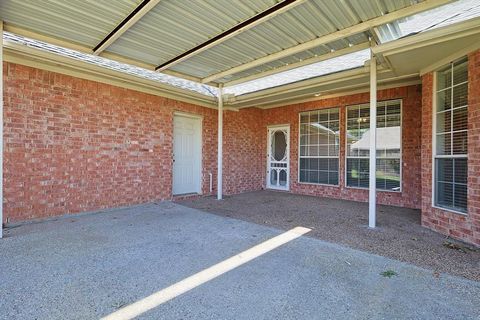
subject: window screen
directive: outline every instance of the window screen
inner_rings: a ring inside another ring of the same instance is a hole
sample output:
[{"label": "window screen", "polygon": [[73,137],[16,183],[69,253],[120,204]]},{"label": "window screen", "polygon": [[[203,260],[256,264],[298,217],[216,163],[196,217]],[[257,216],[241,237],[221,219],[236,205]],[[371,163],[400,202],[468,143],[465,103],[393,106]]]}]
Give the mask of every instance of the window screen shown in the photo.
[{"label": "window screen", "polygon": [[[396,100],[392,101],[377,102],[377,135],[376,178],[376,188],[381,190],[396,191],[401,191],[401,100]],[[347,106],[347,121],[346,136],[347,144],[346,167],[346,184],[350,187],[369,188],[369,182],[370,115],[370,108],[369,104]]]},{"label": "window screen", "polygon": [[468,61],[465,57],[450,64],[437,72],[436,85],[436,106],[435,119],[436,127],[435,138],[436,142],[435,151],[435,205],[461,212],[467,212],[467,135],[468,113]]},{"label": "window screen", "polygon": [[325,109],[300,113],[299,173],[299,181],[308,183],[338,185],[339,157],[339,139],[340,135],[339,126],[339,108]]}]

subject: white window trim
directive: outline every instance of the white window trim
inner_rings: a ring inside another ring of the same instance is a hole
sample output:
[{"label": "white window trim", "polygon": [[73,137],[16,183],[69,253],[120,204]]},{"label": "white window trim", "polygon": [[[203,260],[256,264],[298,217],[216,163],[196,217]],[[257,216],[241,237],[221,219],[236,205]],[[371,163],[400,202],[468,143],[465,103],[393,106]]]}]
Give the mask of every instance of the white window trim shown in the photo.
[{"label": "white window trim", "polygon": [[[436,158],[467,158],[467,167],[468,165],[468,149],[466,156],[462,155],[436,155],[437,147],[437,138],[436,140],[437,132],[437,121],[436,117],[437,113],[437,89],[438,71],[447,65],[442,65],[433,71],[432,96],[432,143],[431,166],[431,207],[437,209],[453,213],[464,216],[468,216],[468,191],[467,192],[467,212],[458,211],[452,208],[448,208],[439,206],[435,204],[436,194],[436,182],[435,178],[436,168]],[[457,60],[463,59],[466,56],[462,56],[449,62],[448,65],[450,65]],[[453,86],[447,89],[452,89],[453,87],[469,82],[468,81],[460,83]],[[460,106],[453,109],[461,108],[465,106]],[[439,92],[445,90],[446,88],[438,91]],[[467,71],[468,69],[468,59],[467,61]],[[468,102],[467,104],[467,113],[468,111]],[[467,96],[469,93],[467,90]],[[464,129],[459,131],[465,131]],[[468,190],[468,184],[466,189]],[[466,130],[468,133],[468,129]],[[468,91],[468,84],[467,89]]]},{"label": "white window trim", "polygon": [[[391,99],[387,100],[377,101],[377,109],[378,107],[378,103],[398,101],[400,102],[400,156],[399,154],[400,162],[400,188],[398,191],[381,189],[376,188],[376,192],[381,192],[397,194],[401,194],[403,191],[403,99]],[[347,138],[347,124],[348,120],[347,115],[347,109],[352,106],[369,105],[369,101],[365,103],[362,103],[345,106],[345,137],[344,144],[345,142],[344,170],[344,174],[345,188],[347,189],[370,190],[366,187],[362,187],[348,186],[347,181],[347,158],[354,158],[369,159],[369,157],[349,157],[347,154],[348,143]],[[382,159],[387,159],[390,157],[383,157]],[[397,157],[391,157],[391,159],[397,159]]]},{"label": "white window trim", "polygon": [[[335,109],[336,108],[338,109],[339,117],[339,135],[341,135],[341,107],[330,107],[308,110],[300,111],[298,114],[298,151],[297,174],[297,184],[328,187],[340,188],[340,161],[341,151],[340,149],[341,145],[339,142],[339,149],[337,158],[338,158],[337,184],[314,183],[310,182],[300,182],[300,163],[301,155],[300,151],[301,147],[300,141],[301,133],[301,114],[303,113],[316,111],[321,110]],[[318,156],[315,158],[324,158],[329,159],[335,157],[325,156]]]}]

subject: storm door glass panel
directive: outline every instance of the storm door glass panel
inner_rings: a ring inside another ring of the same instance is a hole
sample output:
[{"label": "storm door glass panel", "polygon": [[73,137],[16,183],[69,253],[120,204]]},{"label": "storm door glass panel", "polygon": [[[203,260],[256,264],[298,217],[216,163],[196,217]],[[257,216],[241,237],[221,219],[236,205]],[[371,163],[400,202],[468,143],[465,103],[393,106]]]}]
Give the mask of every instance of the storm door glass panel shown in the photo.
[{"label": "storm door glass panel", "polygon": [[272,137],[272,143],[271,147],[272,149],[272,154],[275,161],[283,161],[286,155],[286,150],[287,146],[285,134],[283,131],[275,131]]}]

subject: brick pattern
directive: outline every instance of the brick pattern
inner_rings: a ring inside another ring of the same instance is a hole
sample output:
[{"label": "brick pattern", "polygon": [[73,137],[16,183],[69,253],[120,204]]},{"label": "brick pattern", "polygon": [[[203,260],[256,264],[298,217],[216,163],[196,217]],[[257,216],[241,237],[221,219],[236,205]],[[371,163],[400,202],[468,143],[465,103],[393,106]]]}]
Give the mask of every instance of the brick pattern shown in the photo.
[{"label": "brick pattern", "polygon": [[[209,173],[213,174],[213,194],[216,190],[217,111],[211,109],[113,86],[10,63],[4,63],[4,157],[4,197],[5,219],[16,221],[139,203],[156,200],[172,199],[171,189],[172,179],[173,117],[175,110],[203,116],[202,193],[209,194]],[[369,102],[369,93],[363,93],[297,104],[266,110],[250,108],[239,111],[224,111],[224,194],[232,194],[265,188],[266,173],[267,127],[271,125],[290,124],[290,176],[291,192],[359,201],[368,201],[368,191],[345,187],[345,106]],[[480,50],[469,55],[469,147],[468,216],[432,208],[432,117],[433,77],[431,73],[423,76],[422,86],[411,86],[378,91],[378,100],[402,99],[402,193],[378,192],[378,203],[422,209],[422,225],[458,239],[480,245]],[[301,111],[340,106],[341,128],[340,165],[340,186],[324,186],[298,183],[298,118]]]},{"label": "brick pattern", "polygon": [[468,136],[468,192],[467,215],[463,215],[433,207],[432,206],[432,133],[433,107],[433,84],[434,78],[433,73],[428,73],[422,77],[423,96],[422,117],[422,179],[423,183],[422,196],[422,225],[445,235],[480,246],[480,50],[468,55],[469,63],[468,67],[469,73],[469,85]]},{"label": "brick pattern", "polygon": [[[264,110],[263,119],[263,127],[259,135],[266,136],[267,127],[271,125],[290,124],[290,180],[291,192],[312,195],[359,201],[368,201],[368,189],[346,188],[345,173],[345,140],[346,106],[369,102],[369,93],[357,94],[314,101],[277,108]],[[340,172],[339,186],[331,186],[298,183],[298,150],[299,128],[299,112],[325,108],[340,107],[341,126],[340,131],[340,162],[339,166]],[[420,208],[421,203],[419,195],[421,190],[420,170],[421,148],[421,86],[417,85],[378,91],[378,100],[403,99],[402,118],[403,125],[402,132],[402,192],[385,192],[379,191],[377,195],[378,203],[383,204],[416,208]],[[264,138],[262,149],[265,156],[266,148],[266,138]],[[263,181],[265,181],[266,169],[266,163],[263,164]]]},{"label": "brick pattern", "polygon": [[203,193],[209,193],[209,172],[216,174],[217,111],[211,109],[113,86],[10,63],[4,63],[4,150],[5,154],[4,173],[4,220],[15,221],[135,204],[149,201],[171,199],[173,130],[173,113],[178,110],[203,116]]},{"label": "brick pattern", "polygon": [[224,141],[223,148],[224,152],[223,163],[223,172],[224,176],[223,183],[223,193],[227,195],[256,190],[260,190],[263,185],[265,155],[264,142],[267,136],[266,131],[262,133],[262,110],[257,108],[248,108],[237,112],[233,111],[226,111],[224,115]]}]

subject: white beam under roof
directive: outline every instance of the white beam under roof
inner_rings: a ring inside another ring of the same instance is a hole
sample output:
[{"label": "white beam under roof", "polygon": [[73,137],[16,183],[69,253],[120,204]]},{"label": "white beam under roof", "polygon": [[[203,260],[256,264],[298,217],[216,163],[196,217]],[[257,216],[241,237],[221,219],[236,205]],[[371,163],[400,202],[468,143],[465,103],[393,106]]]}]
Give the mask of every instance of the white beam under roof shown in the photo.
[{"label": "white beam under roof", "polygon": [[218,91],[218,111],[217,109],[218,117],[218,126],[217,133],[218,137],[217,154],[217,199],[222,201],[223,191],[223,89],[220,84]]},{"label": "white beam under roof", "polygon": [[376,127],[377,123],[376,119],[377,103],[377,62],[376,58],[372,53],[370,61],[370,139],[369,162],[369,228],[376,228]]},{"label": "white beam under roof", "polygon": [[103,51],[115,41],[132,26],[159,3],[162,0],[143,0],[143,2],[128,16],[109,34],[93,49],[93,54],[96,55],[100,54]]},{"label": "white beam under roof", "polygon": [[202,79],[202,83],[208,83],[232,74],[238,73],[245,70],[277,60],[305,51],[333,41],[339,40],[352,35],[367,31],[372,28],[406,17],[452,2],[454,0],[426,0],[424,1],[404,8],[369,20],[335,32],[319,37],[315,39],[298,45],[266,56],[237,66],[232,68],[209,76]]},{"label": "white beam under roof", "polygon": [[[156,71],[161,71],[169,68],[204,51],[209,49],[222,43],[229,39],[234,37],[256,26],[269,20],[274,17],[287,11],[307,1],[308,0],[296,0],[286,5],[279,9],[261,17],[246,25],[238,29],[233,32],[221,37],[216,40],[211,42],[180,57],[160,66]],[[254,19],[255,17],[251,18]]]}]

